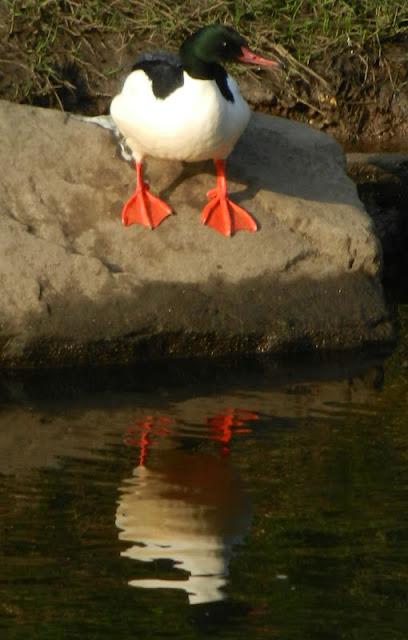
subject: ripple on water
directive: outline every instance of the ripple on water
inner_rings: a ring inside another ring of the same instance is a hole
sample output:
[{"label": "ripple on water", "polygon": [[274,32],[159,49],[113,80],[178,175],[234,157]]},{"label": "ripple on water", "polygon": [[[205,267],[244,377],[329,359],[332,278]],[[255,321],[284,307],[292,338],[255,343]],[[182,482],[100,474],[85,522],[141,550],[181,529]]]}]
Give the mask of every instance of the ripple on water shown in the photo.
[{"label": "ripple on water", "polygon": [[283,385],[240,386],[218,393],[197,388],[179,396],[128,392],[107,398],[102,393],[72,401],[70,405],[13,403],[2,407],[0,415],[0,497],[2,566],[0,624],[7,632],[38,638],[66,637],[153,637],[197,638],[208,632],[224,637],[338,638],[342,637],[405,638],[406,573],[408,441],[405,416],[406,382],[378,388],[371,377],[349,377],[343,380],[305,381]]}]

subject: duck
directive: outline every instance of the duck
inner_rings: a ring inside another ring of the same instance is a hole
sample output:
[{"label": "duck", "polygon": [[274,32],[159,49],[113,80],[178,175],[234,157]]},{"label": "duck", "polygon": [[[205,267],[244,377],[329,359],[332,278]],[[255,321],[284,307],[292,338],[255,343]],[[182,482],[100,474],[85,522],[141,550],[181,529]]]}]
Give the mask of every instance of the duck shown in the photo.
[{"label": "duck", "polygon": [[120,93],[113,98],[110,108],[111,116],[131,153],[136,168],[136,188],[122,208],[122,223],[126,226],[138,223],[153,230],[172,213],[171,206],[151,192],[148,184],[143,180],[143,161],[148,157],[187,162],[212,160],[215,166],[216,186],[207,193],[208,201],[201,211],[201,222],[228,237],[240,230],[257,231],[257,222],[250,213],[229,198],[227,189],[226,160],[249,122],[250,108],[242,96],[235,80],[228,74],[223,65],[232,62],[277,68],[282,65],[277,59],[266,58],[253,52],[243,37],[229,25],[213,24],[202,27],[183,42],[177,54],[160,50],[141,54],[137,57]]}]

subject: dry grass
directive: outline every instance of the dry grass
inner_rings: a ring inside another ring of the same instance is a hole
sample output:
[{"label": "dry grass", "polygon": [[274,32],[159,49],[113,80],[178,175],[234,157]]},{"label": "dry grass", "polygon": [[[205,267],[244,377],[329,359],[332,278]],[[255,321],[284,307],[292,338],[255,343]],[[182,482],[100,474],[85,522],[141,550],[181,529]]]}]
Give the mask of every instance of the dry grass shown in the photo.
[{"label": "dry grass", "polygon": [[148,0],[29,0],[2,0],[0,7],[0,94],[17,101],[62,104],[68,91],[82,85],[92,86],[95,96],[109,95],[109,81],[119,76],[130,52],[155,46],[176,49],[185,36],[204,24],[219,22],[232,24],[248,39],[252,46],[266,53],[276,52],[287,61],[288,77],[299,76],[306,82],[315,81],[324,89],[322,62],[328,57],[349,53],[361,68],[363,81],[370,71],[370,59],[379,60],[384,41],[408,35],[408,3],[404,0],[249,0]]}]

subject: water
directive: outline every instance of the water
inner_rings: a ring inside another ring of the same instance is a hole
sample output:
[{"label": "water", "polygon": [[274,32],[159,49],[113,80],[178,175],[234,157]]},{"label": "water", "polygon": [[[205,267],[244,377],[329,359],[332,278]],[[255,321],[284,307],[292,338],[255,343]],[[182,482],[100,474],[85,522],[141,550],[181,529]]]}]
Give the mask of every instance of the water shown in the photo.
[{"label": "water", "polygon": [[384,365],[355,356],[353,360],[248,364],[244,371],[210,368],[199,381],[194,372],[176,377],[166,370],[149,377],[149,371],[80,378],[65,376],[3,377],[1,386],[0,435],[0,511],[1,515],[0,628],[1,639],[147,638],[236,638],[405,640],[408,636],[408,420],[407,416],[408,374],[405,351],[400,349]]}]

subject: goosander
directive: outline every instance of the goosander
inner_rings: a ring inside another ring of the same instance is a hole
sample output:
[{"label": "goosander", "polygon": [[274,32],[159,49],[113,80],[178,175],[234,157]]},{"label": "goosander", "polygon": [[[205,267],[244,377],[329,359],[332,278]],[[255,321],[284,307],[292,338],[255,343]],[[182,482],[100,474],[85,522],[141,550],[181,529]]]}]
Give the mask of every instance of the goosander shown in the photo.
[{"label": "goosander", "polygon": [[248,48],[245,39],[229,26],[210,24],[188,37],[181,46],[178,55],[160,51],[142,54],[137,58],[120,94],[114,97],[110,109],[112,117],[132,153],[136,169],[136,189],[122,209],[122,221],[124,225],[138,223],[153,229],[172,212],[169,205],[151,193],[142,176],[142,164],[145,156],[191,162],[212,159],[215,165],[216,186],[207,193],[208,202],[201,212],[201,222],[212,227],[226,236],[231,236],[237,230],[257,231],[257,223],[251,215],[228,197],[225,170],[225,161],[247,125],[250,117],[250,108],[240,94],[236,81],[223,69],[222,62],[240,62],[277,68],[282,65],[277,61],[257,55]]}]

